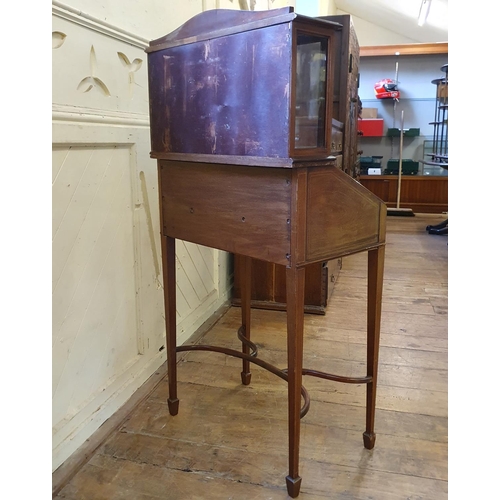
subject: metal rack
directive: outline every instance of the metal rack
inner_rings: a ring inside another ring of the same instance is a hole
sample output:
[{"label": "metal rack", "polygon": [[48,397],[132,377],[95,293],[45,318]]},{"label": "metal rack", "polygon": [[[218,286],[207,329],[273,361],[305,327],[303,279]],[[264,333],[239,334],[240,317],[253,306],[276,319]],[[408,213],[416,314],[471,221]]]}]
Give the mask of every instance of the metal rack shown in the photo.
[{"label": "metal rack", "polygon": [[432,144],[432,152],[425,155],[427,157],[421,162],[425,165],[438,166],[448,170],[448,64],[441,66],[441,70],[445,73],[444,77],[432,80],[432,83],[436,85],[436,101],[434,121],[429,123],[435,127],[434,128]]},{"label": "metal rack", "polygon": [[[423,165],[438,166],[448,171],[448,64],[444,64],[441,69],[446,75],[442,78],[432,80],[432,83],[436,85],[436,95],[435,118],[434,122],[429,123],[434,126],[432,148],[432,152],[427,154],[428,159],[423,160]],[[426,229],[429,234],[448,235],[448,218],[439,224],[426,226]]]}]

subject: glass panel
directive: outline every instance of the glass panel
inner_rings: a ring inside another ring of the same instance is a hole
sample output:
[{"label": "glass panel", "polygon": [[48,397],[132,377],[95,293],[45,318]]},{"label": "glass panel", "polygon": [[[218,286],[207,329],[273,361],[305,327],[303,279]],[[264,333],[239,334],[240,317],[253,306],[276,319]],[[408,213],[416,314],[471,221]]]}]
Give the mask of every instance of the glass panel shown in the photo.
[{"label": "glass panel", "polygon": [[295,148],[312,148],[325,147],[325,126],[326,74],[328,38],[315,35],[310,35],[298,32],[297,41],[296,109],[295,118]]}]

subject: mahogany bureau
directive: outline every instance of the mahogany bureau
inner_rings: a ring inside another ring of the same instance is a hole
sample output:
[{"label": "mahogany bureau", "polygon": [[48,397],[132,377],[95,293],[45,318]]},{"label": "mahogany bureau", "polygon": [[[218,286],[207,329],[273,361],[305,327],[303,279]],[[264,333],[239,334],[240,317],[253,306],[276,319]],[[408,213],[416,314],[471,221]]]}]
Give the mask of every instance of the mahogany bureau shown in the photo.
[{"label": "mahogany bureau", "polygon": [[[147,49],[148,59],[152,158],[157,158],[168,362],[169,410],[173,416],[179,412],[176,372],[176,352],[191,350],[210,350],[242,358],[242,384],[250,384],[250,363],[258,364],[288,382],[289,468],[286,483],[289,495],[296,498],[300,492],[299,457],[300,419],[309,411],[310,399],[301,381],[305,374],[345,383],[366,384],[366,428],[363,434],[364,447],[371,449],[375,443],[374,424],[384,260],[386,207],[384,203],[345,172],[342,156],[345,139],[345,126],[339,121],[341,100],[346,98],[336,69],[342,56],[338,46],[344,27],[341,23],[298,15],[289,7],[270,11],[212,10],[199,14],[165,37],[152,41]],[[349,255],[367,251],[368,263],[367,335],[367,372],[365,377],[348,377],[320,372],[303,366],[304,294],[305,266]],[[176,345],[176,299],[175,244],[177,238],[239,255],[242,322],[238,335],[242,343],[241,351],[206,345]],[[250,280],[251,258],[286,266],[287,368],[279,369],[258,356],[250,332]]]}]

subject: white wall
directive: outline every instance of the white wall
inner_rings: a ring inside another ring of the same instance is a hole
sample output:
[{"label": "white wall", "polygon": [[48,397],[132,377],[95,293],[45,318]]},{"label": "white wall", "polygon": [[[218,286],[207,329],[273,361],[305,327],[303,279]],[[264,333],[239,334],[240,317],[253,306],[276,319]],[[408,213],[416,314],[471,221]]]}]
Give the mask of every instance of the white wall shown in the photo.
[{"label": "white wall", "polygon": [[352,14],[337,7],[335,0],[296,0],[295,5],[295,11],[299,14],[313,17],[317,16],[336,15],[351,15],[360,47],[361,46],[382,45],[413,43],[417,41],[374,24]]},{"label": "white wall", "polygon": [[[62,4],[78,10],[84,15],[92,16],[102,23],[108,23],[121,29],[148,40],[158,38],[174,30],[188,19],[204,10],[215,8],[216,0],[184,0],[180,2],[169,0],[149,0],[143,1],[121,0],[71,0]],[[61,3],[53,0],[53,6]]]},{"label": "white wall", "polygon": [[[108,418],[117,411],[165,360],[165,338],[156,163],[149,158],[150,147],[147,84],[147,59],[144,50],[149,40],[170,32],[186,19],[199,12],[207,2],[188,0],[181,9],[171,7],[175,2],[143,1],[112,1],[102,2],[74,0],[71,6],[53,2],[53,50],[52,54],[53,168],[53,298],[53,469],[57,468]],[[231,287],[227,253],[178,241],[177,251],[178,297],[177,311],[178,343],[182,343],[229,298]]]},{"label": "white wall", "polygon": [[337,8],[335,0],[296,0],[295,5],[295,11],[299,14],[312,17],[331,15],[351,15],[360,46],[401,44],[408,43],[415,43],[415,40],[393,32],[369,22],[341,9]]},{"label": "white wall", "polygon": [[[353,23],[360,47],[376,45],[387,45],[413,43],[416,43],[416,40],[399,34],[376,25],[351,14]],[[336,14],[341,15],[350,14],[350,13],[337,9]]]}]

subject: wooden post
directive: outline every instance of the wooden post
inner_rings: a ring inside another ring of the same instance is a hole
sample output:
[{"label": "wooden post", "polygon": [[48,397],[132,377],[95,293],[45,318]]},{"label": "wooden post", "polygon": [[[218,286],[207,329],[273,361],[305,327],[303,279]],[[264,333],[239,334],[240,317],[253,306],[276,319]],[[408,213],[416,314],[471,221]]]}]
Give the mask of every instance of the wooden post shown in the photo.
[{"label": "wooden post", "polygon": [[376,399],[376,393],[380,336],[380,328],[382,297],[384,264],[385,246],[381,246],[368,252],[368,293],[367,316],[367,375],[373,379],[367,385],[366,408],[366,430],[363,434],[363,439],[365,448],[370,449],[374,448],[376,435],[374,431],[374,426]]},{"label": "wooden post", "polygon": [[177,397],[176,346],[176,280],[175,257],[175,238],[162,235],[162,258],[164,285],[164,298],[166,331],[167,359],[169,390],[168,407],[171,415],[177,415],[179,406],[179,401]]},{"label": "wooden post", "polygon": [[[240,262],[241,288],[241,302],[242,324],[242,334],[246,339],[250,340],[250,336],[251,304],[251,272],[252,258],[245,256],[241,256]],[[251,380],[250,363],[248,360],[243,360],[243,368],[241,374],[242,384],[249,385]],[[242,352],[246,354],[250,354],[250,350],[249,346],[242,342]]]},{"label": "wooden post", "polygon": [[299,474],[300,415],[301,405],[301,398],[303,351],[304,305],[305,275],[305,268],[290,267],[286,269],[287,324],[288,377],[289,441],[289,474],[286,479],[288,494],[293,498],[298,497],[300,490],[301,478]]}]

